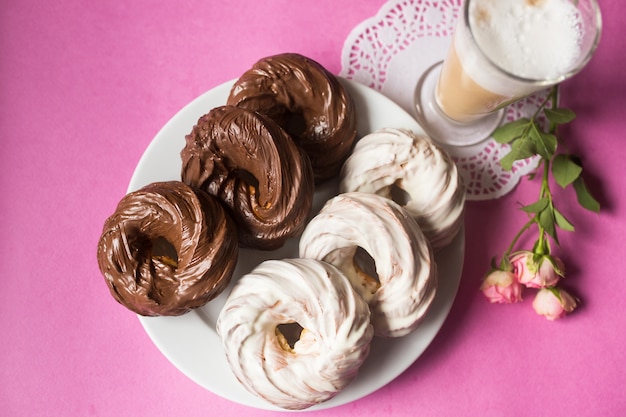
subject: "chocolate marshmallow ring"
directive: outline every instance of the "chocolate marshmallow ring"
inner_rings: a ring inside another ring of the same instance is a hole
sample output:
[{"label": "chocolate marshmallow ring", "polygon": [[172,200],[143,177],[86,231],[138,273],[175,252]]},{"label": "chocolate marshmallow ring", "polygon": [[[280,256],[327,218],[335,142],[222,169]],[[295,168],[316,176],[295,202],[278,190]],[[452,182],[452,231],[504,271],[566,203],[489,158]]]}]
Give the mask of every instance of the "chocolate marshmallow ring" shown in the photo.
[{"label": "chocolate marshmallow ring", "polygon": [[230,209],[237,225],[239,241],[242,246],[267,250],[275,249],[283,245],[288,238],[298,235],[303,229],[311,208],[314,189],[313,175],[309,159],[294,143],[286,132],[270,119],[255,112],[232,106],[222,106],[213,109],[201,118],[186,139],[186,145],[181,153],[183,182],[203,190],[221,199]]},{"label": "chocolate marshmallow ring", "polygon": [[169,181],[150,184],[122,198],[113,214],[105,222],[98,246],[98,264],[113,297],[128,309],[145,316],[180,315],[207,303],[226,288],[232,276],[237,260],[238,248],[234,223],[217,200],[203,192],[194,190],[180,181]]},{"label": "chocolate marshmallow ring", "polygon": [[[376,336],[389,337],[401,337],[415,330],[423,321],[433,302],[437,288],[437,268],[431,247],[415,221],[406,210],[393,201],[374,194],[353,192],[339,195],[329,200],[320,211],[308,224],[300,240],[299,252],[302,258],[311,258],[327,262],[337,267],[348,277],[354,288],[370,306],[372,322]],[[374,262],[375,273],[359,262],[359,248],[366,252]]]},{"label": "chocolate marshmallow ring", "polygon": [[352,99],[334,75],[329,72],[320,64],[299,54],[287,53],[264,58],[258,61],[236,81],[231,90],[227,103],[262,113],[273,119],[291,135],[299,146],[303,148],[311,160],[316,182],[321,182],[338,174],[341,165],[349,153],[356,138],[356,113]]},{"label": "chocolate marshmallow ring", "polygon": [[443,148],[427,137],[408,130],[400,129],[384,128],[371,133],[360,139],[342,168],[340,175],[340,192],[360,192],[373,193],[392,199],[400,204],[414,217],[435,251],[438,251],[450,244],[462,228],[466,195],[463,180],[452,158]]},{"label": "chocolate marshmallow ring", "polygon": [[[336,268],[327,263],[310,259],[266,260],[238,281],[219,315],[216,328],[222,340],[228,362],[237,379],[251,392],[277,406],[287,409],[303,409],[332,398],[354,380],[360,367],[368,354],[373,333],[368,305],[354,292],[345,276]],[[287,331],[290,326],[295,326],[297,331]]]}]

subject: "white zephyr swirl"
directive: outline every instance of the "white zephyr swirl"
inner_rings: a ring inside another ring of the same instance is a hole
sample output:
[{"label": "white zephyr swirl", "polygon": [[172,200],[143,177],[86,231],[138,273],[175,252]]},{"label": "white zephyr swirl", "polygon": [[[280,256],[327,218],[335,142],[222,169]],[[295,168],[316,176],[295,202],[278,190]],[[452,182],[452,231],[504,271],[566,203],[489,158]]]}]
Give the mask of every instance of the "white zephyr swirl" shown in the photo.
[{"label": "white zephyr swirl", "polygon": [[[303,409],[332,398],[354,379],[359,368],[367,356],[373,333],[368,306],[354,291],[346,277],[332,265],[312,259],[266,260],[240,279],[229,296],[218,318],[217,330],[222,339],[228,362],[237,379],[251,392],[279,407],[287,409]],[[282,344],[276,329],[279,324],[298,323],[304,330],[292,349]]]},{"label": "white zephyr swirl", "polygon": [[[323,260],[337,266],[350,280],[354,288],[369,303],[375,335],[386,337],[400,337],[412,332],[422,322],[434,299],[437,286],[437,270],[432,249],[416,222],[405,209],[391,200],[374,194],[360,193],[346,193],[337,196],[327,202],[318,215],[309,222],[300,240],[300,257]],[[358,248],[365,250],[374,261],[379,285],[372,285],[372,279],[364,279],[364,270],[353,260]]]},{"label": "white zephyr swirl", "polygon": [[[377,194],[395,200],[406,208],[416,220],[435,251],[447,246],[453,239],[462,227],[465,201],[465,186],[454,162],[446,152],[429,138],[407,130],[386,128],[377,131],[363,137],[356,145],[351,155],[345,163],[341,172],[340,192],[351,192],[355,191]],[[407,193],[407,201],[398,201],[393,195],[395,187]]]}]

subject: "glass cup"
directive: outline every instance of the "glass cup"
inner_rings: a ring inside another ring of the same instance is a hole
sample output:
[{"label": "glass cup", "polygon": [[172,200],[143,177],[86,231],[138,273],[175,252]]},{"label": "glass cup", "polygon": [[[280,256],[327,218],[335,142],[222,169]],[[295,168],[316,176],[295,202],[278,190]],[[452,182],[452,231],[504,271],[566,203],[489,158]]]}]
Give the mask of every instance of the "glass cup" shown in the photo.
[{"label": "glass cup", "polygon": [[415,108],[418,121],[432,138],[447,146],[464,146],[473,145],[487,139],[501,121],[506,105],[563,81],[580,71],[592,57],[600,38],[602,23],[597,0],[466,0],[463,5],[447,55],[442,63],[438,63],[425,72],[419,81],[415,93]]}]

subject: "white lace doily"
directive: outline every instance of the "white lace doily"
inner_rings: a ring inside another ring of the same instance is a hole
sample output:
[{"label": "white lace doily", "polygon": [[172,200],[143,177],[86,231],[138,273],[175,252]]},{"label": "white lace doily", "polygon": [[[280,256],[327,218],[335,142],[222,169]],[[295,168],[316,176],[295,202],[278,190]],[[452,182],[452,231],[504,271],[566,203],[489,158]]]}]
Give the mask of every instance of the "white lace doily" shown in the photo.
[{"label": "white lace doily", "polygon": [[[382,6],[377,15],[366,20],[353,29],[345,41],[342,52],[342,69],[340,75],[371,87],[383,93],[411,114],[415,115],[413,104],[414,92],[421,74],[434,64],[442,60],[446,54],[457,17],[461,8],[462,0],[390,0]],[[466,184],[468,200],[486,200],[500,197],[511,191],[523,176],[531,172],[540,160],[536,158],[516,162],[511,171],[504,171],[498,162],[510,149],[509,145],[501,145],[491,138],[474,146],[447,149],[457,164]],[[546,97],[547,91],[520,101],[508,107],[504,119],[510,121],[523,117],[530,117]]]}]

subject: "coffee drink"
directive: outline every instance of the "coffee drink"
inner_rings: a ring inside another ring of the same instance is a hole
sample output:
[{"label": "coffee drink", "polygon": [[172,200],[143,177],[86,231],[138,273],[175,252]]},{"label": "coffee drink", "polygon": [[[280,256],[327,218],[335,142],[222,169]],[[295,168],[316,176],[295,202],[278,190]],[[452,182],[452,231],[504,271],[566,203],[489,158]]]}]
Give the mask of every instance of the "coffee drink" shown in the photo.
[{"label": "coffee drink", "polygon": [[471,0],[457,26],[436,90],[436,101],[442,111],[454,121],[467,122],[477,119],[515,100],[556,83],[578,65],[586,51],[581,51],[584,26],[581,15],[576,5],[571,0]]}]

